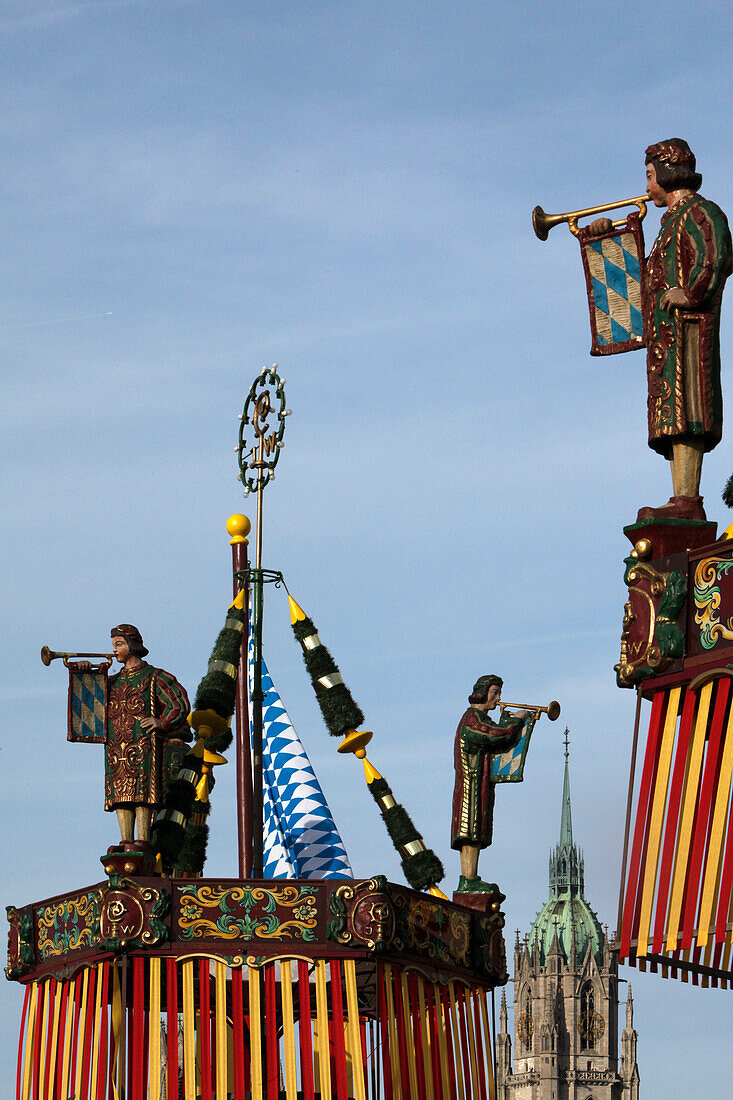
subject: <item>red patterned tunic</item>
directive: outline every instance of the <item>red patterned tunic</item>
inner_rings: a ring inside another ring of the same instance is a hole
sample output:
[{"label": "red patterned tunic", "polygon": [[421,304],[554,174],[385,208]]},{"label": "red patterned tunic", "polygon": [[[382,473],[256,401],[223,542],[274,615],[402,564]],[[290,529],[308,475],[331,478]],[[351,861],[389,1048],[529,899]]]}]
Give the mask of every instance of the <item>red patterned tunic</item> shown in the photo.
[{"label": "red patterned tunic", "polygon": [[[665,457],[671,457],[672,444],[701,440],[705,451],[712,450],[720,440],[722,431],[722,405],[720,367],[719,329],[721,298],[725,282],[732,269],[731,238],[725,214],[714,204],[695,194],[680,200],[663,215],[660,231],[646,263],[646,312],[649,446]],[[683,288],[692,308],[664,310],[660,304],[665,290],[675,287]]]},{"label": "red patterned tunic", "polygon": [[490,774],[492,754],[504,752],[516,743],[522,733],[523,719],[504,714],[500,725],[495,723],[482,711],[469,707],[462,717],[456,733],[454,751],[455,781],[452,816],[451,847],[458,850],[465,845],[473,845],[484,848],[491,844],[493,828],[494,787]]},{"label": "red patterned tunic", "polygon": [[[105,754],[105,810],[112,810],[119,805],[160,805],[163,799],[163,782],[162,769],[165,739],[187,728],[186,720],[190,707],[186,691],[170,673],[144,663],[130,672],[123,670],[109,678],[108,721]],[[139,720],[153,716],[161,721],[162,730],[145,730]]]}]

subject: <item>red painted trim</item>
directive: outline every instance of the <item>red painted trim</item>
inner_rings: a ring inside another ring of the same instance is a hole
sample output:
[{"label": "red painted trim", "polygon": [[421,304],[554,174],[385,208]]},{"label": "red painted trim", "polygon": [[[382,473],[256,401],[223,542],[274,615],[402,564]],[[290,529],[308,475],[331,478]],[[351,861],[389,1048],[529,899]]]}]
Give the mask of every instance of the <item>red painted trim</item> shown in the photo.
[{"label": "red painted trim", "polygon": [[331,996],[331,1009],[330,1032],[333,1066],[335,1074],[337,1100],[348,1100],[348,1089],[344,1027],[344,1015],[341,978],[341,968],[339,960],[330,960],[330,967],[331,980],[330,984]]},{"label": "red painted trim", "polygon": [[412,1029],[412,1039],[415,1051],[418,1092],[419,1097],[427,1096],[425,1077],[423,1055],[423,1044],[418,993],[417,988],[417,980],[415,975],[412,971],[408,976],[408,993],[410,1005],[410,1014]]},{"label": "red painted trim", "polygon": [[659,741],[661,736],[663,707],[666,697],[666,692],[659,692],[653,699],[646,751],[638,798],[633,842],[624,901],[624,911],[619,949],[619,960],[627,959],[630,953],[630,941],[638,929],[638,908],[640,904],[640,894],[639,887],[642,858],[648,840],[649,818],[651,810],[651,794],[657,770]]},{"label": "red painted trim", "polygon": [[713,804],[713,797],[719,771],[725,713],[730,692],[730,680],[726,678],[718,681],[712,722],[710,728],[698,809],[693,837],[688,880],[689,886],[682,923],[682,938],[680,946],[683,950],[691,947],[693,930],[696,922],[698,907],[698,897],[703,860],[707,852],[707,841]]},{"label": "red painted trim", "polygon": [[309,972],[307,963],[299,959],[297,963],[298,973],[299,1029],[299,1038],[301,1069],[301,1086],[303,1094],[303,1100],[315,1100],[313,1065],[312,1031]]},{"label": "red painted trim", "polygon": [[200,959],[198,970],[200,1057],[201,1087],[201,1100],[212,1100],[210,1026],[209,959]]},{"label": "red painted trim", "polygon": [[234,1085],[234,1100],[245,1100],[245,1056],[243,1031],[244,1025],[243,998],[243,977],[241,968],[232,968],[231,974],[232,1021],[233,1031],[233,1063]]},{"label": "red painted trim", "polygon": [[88,989],[85,1033],[83,1039],[83,1053],[82,1068],[81,1097],[85,1099],[88,1095],[92,1054],[94,1021],[95,1013],[96,973],[96,969],[90,969]]},{"label": "red painted trim", "polygon": [[21,1100],[22,1073],[24,1061],[24,1037],[31,991],[31,983],[28,983],[25,988],[24,1002],[22,1012],[18,1051],[16,1079],[16,1100]]},{"label": "red painted trim", "polygon": [[476,989],[472,989],[470,996],[473,1003],[473,1010],[475,1026],[477,1052],[478,1070],[481,1089],[481,1095],[484,1100],[488,1097],[488,1093],[485,1069],[485,1063],[482,1036],[482,1025],[478,1000],[478,993]]},{"label": "red painted trim", "polygon": [[144,1045],[144,1021],[145,1017],[144,998],[145,968],[145,959],[141,956],[133,958],[133,1003],[131,1044],[132,1050],[132,1061],[130,1081],[129,1085],[131,1100],[143,1100],[143,1067]]},{"label": "red painted trim", "polygon": [[[56,1082],[54,1090],[54,1097],[59,1093],[61,1085],[61,1078],[63,1071],[63,1056],[66,1026],[67,1004],[67,990],[68,982],[59,982],[60,989],[59,996],[61,997],[59,1017],[59,1023],[57,1041],[56,1068]],[[65,1100],[65,1098],[60,1098],[60,1100]]]},{"label": "red painted trim", "polygon": [[682,794],[683,790],[695,708],[697,700],[696,693],[686,691],[683,705],[681,721],[669,795],[666,824],[661,856],[652,947],[652,953],[663,953],[668,914],[669,891],[674,860]]},{"label": "red painted trim", "polygon": [[167,1066],[167,1100],[179,1100],[178,1077],[178,996],[177,967],[175,958],[167,958],[166,963],[166,982]]},{"label": "red painted trim", "polygon": [[[267,1092],[268,1100],[278,1100],[279,1092],[279,1046],[276,1028],[266,1025],[267,1063]],[[265,1003],[266,1021],[277,1020],[277,1008],[275,970],[274,963],[265,968]]]}]

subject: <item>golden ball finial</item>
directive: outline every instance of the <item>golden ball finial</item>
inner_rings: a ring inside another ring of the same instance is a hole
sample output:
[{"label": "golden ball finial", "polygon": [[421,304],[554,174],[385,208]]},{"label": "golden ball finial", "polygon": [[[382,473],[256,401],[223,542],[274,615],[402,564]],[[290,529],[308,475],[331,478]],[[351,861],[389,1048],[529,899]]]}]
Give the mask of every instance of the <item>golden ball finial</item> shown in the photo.
[{"label": "golden ball finial", "polygon": [[227,521],[226,526],[227,531],[230,536],[230,543],[234,544],[243,542],[247,542],[247,537],[251,529],[251,524],[249,518],[242,514],[237,513],[230,516]]}]

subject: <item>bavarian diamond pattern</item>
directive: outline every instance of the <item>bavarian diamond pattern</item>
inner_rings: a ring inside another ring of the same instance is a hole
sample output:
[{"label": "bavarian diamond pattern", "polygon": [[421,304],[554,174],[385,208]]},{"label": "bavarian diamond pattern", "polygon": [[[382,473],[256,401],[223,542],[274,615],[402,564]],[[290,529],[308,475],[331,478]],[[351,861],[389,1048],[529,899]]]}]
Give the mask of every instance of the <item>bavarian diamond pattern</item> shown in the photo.
[{"label": "bavarian diamond pattern", "polygon": [[591,275],[594,301],[597,338],[600,345],[607,345],[636,338],[640,341],[643,336],[643,322],[641,298],[641,273],[639,260],[635,248],[635,239],[631,233],[621,233],[615,236],[585,243],[586,255]]},{"label": "bavarian diamond pattern", "polygon": [[531,713],[525,721],[523,731],[516,745],[502,754],[492,754],[491,761],[491,781],[496,782],[520,782],[523,778],[524,762],[535,720]]},{"label": "bavarian diamond pattern", "polygon": [[[263,872],[265,878],[341,879],[354,877],[346,851],[308,757],[290,720],[263,660],[262,664],[263,716],[263,812],[264,821]],[[252,689],[253,663],[252,633],[250,629],[248,666],[250,694]]]},{"label": "bavarian diamond pattern", "polygon": [[103,678],[93,673],[75,673],[71,679],[72,689],[70,695],[72,732],[78,740],[100,739],[105,737],[104,713],[105,709],[105,694]]}]

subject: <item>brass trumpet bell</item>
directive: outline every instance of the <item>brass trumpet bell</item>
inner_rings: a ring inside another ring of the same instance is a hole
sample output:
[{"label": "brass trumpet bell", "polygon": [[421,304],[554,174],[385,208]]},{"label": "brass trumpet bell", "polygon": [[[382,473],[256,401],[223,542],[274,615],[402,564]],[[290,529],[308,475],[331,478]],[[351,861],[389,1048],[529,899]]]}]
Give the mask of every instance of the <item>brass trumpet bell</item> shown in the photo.
[{"label": "brass trumpet bell", "polygon": [[561,711],[561,707],[558,701],[553,700],[546,706],[542,706],[527,704],[516,704],[500,702],[499,705],[502,714],[505,709],[525,710],[534,712],[536,717],[541,713],[546,713],[550,721],[555,721],[560,715]]}]

